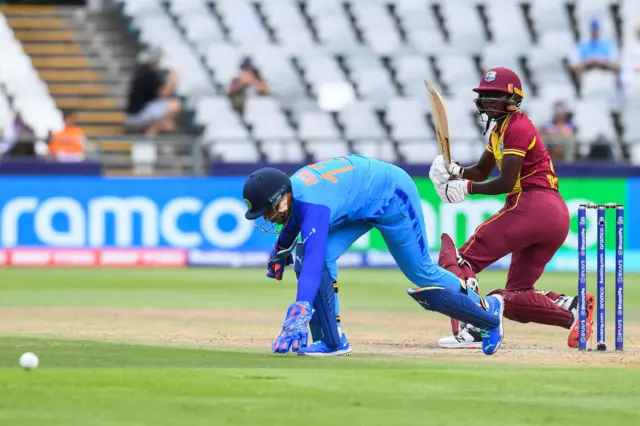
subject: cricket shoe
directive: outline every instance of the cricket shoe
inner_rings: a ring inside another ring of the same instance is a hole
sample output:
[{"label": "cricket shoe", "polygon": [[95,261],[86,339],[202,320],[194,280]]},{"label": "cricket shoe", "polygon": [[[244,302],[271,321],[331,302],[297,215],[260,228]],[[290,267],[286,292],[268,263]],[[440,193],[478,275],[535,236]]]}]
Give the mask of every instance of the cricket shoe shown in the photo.
[{"label": "cricket shoe", "polygon": [[465,324],[460,330],[458,334],[446,337],[440,339],[438,343],[441,348],[450,349],[482,349],[482,338],[480,329],[477,328],[469,324]]},{"label": "cricket shoe", "polygon": [[[579,319],[578,300],[578,296],[576,296],[571,304],[569,310],[571,311],[574,320],[572,324],[568,338],[568,346],[572,348],[577,348],[579,344]],[[587,308],[586,312],[587,316],[586,321],[586,341],[588,341],[591,337],[593,329],[593,317],[595,306],[595,300],[592,294],[586,293]]]},{"label": "cricket shoe", "polygon": [[335,348],[331,348],[326,344],[322,341],[317,341],[310,345],[304,348],[299,349],[297,353],[300,356],[313,356],[320,357],[343,356],[347,356],[351,354],[352,350],[345,334],[343,333],[341,337],[341,343],[339,347]]},{"label": "cricket shoe", "polygon": [[487,355],[491,355],[497,352],[503,340],[504,335],[503,326],[504,300],[501,295],[493,295],[487,297],[484,299],[488,307],[488,311],[499,318],[499,325],[491,329],[481,329],[482,343],[482,350]]}]

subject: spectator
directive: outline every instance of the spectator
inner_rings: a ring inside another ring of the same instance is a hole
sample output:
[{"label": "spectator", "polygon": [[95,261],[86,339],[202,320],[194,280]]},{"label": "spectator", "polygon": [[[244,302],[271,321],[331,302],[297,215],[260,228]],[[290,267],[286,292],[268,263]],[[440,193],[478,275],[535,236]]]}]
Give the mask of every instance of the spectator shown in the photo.
[{"label": "spectator", "polygon": [[152,137],[160,133],[171,133],[176,129],[175,120],[181,110],[181,102],[173,96],[179,78],[175,71],[167,71],[159,68],[161,53],[158,49],[151,49],[140,53],[140,65],[135,72],[131,84],[128,99],[126,125],[130,128],[136,130],[144,130],[146,136]]},{"label": "spectator", "polygon": [[600,23],[596,20],[592,20],[590,26],[590,39],[580,41],[577,47],[575,57],[570,67],[578,81],[583,73],[590,70],[597,69],[612,71],[617,74],[619,70],[618,55],[617,49],[614,41],[610,39],[605,39],[600,37]]},{"label": "spectator", "polygon": [[64,128],[57,132],[52,133],[49,144],[49,155],[58,161],[82,161],[85,159],[86,137],[85,133],[81,128],[76,126],[77,115],[75,110],[63,110]]},{"label": "spectator", "polygon": [[561,101],[554,102],[554,113],[551,121],[543,125],[541,129],[541,134],[553,160],[560,160],[570,162],[576,160],[577,150],[577,145],[575,135],[576,130],[569,113],[566,108],[565,104]]},{"label": "spectator", "polygon": [[36,137],[33,128],[25,122],[20,113],[17,113],[14,119],[13,126],[5,134],[0,145],[0,156],[5,157],[32,157],[36,156],[35,149]]},{"label": "spectator", "polygon": [[244,58],[240,66],[240,73],[232,82],[228,91],[228,95],[234,109],[241,115],[243,114],[248,90],[253,87],[259,95],[266,95],[269,91],[268,85],[253,64],[251,58]]}]

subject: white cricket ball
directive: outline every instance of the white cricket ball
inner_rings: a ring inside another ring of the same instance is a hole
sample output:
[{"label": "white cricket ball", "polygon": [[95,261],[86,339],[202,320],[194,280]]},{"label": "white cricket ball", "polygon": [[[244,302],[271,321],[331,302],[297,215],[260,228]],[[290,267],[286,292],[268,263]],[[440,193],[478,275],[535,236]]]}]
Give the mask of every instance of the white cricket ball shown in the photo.
[{"label": "white cricket ball", "polygon": [[30,352],[25,352],[27,353],[22,354],[19,360],[19,363],[22,368],[26,370],[32,370],[37,368],[39,364],[39,360],[38,358],[34,353]]}]

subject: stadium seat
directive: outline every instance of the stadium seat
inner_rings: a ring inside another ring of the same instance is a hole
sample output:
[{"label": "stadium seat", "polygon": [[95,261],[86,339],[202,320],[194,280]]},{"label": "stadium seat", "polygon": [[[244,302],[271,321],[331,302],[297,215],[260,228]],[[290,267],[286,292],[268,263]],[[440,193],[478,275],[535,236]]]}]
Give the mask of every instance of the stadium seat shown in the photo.
[{"label": "stadium seat", "polygon": [[374,112],[374,105],[369,102],[357,102],[350,105],[338,115],[339,120],[345,129],[344,134],[347,139],[379,139],[385,137],[385,133],[380,124]]},{"label": "stadium seat", "polygon": [[306,155],[298,140],[292,139],[287,139],[283,140],[270,140],[262,142],[261,147],[268,161],[273,162],[283,162],[302,163],[306,161]]},{"label": "stadium seat", "polygon": [[352,10],[356,20],[356,24],[362,31],[364,40],[371,48],[376,53],[381,56],[387,56],[396,53],[402,45],[401,40],[391,16],[386,10],[383,4],[374,2],[352,2]]},{"label": "stadium seat", "polygon": [[399,140],[422,139],[432,135],[433,131],[428,127],[432,124],[426,122],[426,112],[421,102],[415,99],[406,98],[392,99],[386,112],[386,119],[387,123],[391,128],[391,135],[394,139]]},{"label": "stadium seat", "polygon": [[397,156],[391,143],[385,139],[370,141],[364,140],[358,141],[354,141],[353,145],[355,154],[356,153],[384,161],[393,162],[397,161]]},{"label": "stadium seat", "polygon": [[298,136],[304,140],[325,140],[338,139],[340,134],[332,118],[327,113],[320,111],[306,111],[299,114],[298,119]]},{"label": "stadium seat", "polygon": [[309,141],[306,145],[307,150],[312,156],[314,161],[321,161],[338,156],[344,156],[350,154],[351,151],[345,142],[341,140],[336,140],[334,141]]},{"label": "stadium seat", "polygon": [[186,38],[195,45],[199,55],[205,55],[209,46],[214,43],[225,42],[225,36],[217,21],[213,17],[209,12],[201,14],[186,14],[178,16],[178,20],[185,31]]},{"label": "stadium seat", "polygon": [[253,46],[270,44],[269,37],[265,29],[261,23],[255,10],[249,3],[232,1],[224,1],[215,3],[224,23],[229,29],[231,39],[240,46],[244,45]]},{"label": "stadium seat", "polygon": [[437,63],[440,70],[440,74],[443,81],[448,87],[451,94],[456,95],[469,90],[477,85],[481,76],[478,72],[470,56],[454,53],[456,52],[451,50],[439,57]]},{"label": "stadium seat", "polygon": [[608,103],[602,100],[583,100],[576,102],[574,113],[574,121],[578,130],[578,137],[583,141],[590,141],[600,135],[612,140],[617,139],[612,120],[610,116],[610,109]]},{"label": "stadium seat", "polygon": [[449,35],[450,45],[455,47],[458,54],[478,54],[487,43],[479,11],[476,7],[476,3],[464,1],[455,0],[453,1],[444,1],[439,3]]},{"label": "stadium seat", "polygon": [[435,77],[430,65],[424,56],[417,54],[396,55],[392,60],[392,65],[395,70],[397,80],[402,85],[405,96],[420,96],[424,93],[426,94],[424,83],[425,79],[431,82],[435,82]]},{"label": "stadium seat", "polygon": [[255,145],[252,141],[234,137],[227,140],[221,140],[217,141],[211,145],[211,153],[215,156],[219,156],[224,162],[256,162],[260,160],[260,154]]},{"label": "stadium seat", "polygon": [[399,141],[398,150],[406,162],[410,164],[428,164],[432,162],[439,153],[435,140],[431,140],[424,138],[426,139],[421,140]]},{"label": "stadium seat", "polygon": [[569,17],[565,2],[557,0],[530,0],[530,14],[536,31],[541,35],[546,33],[549,31],[559,31],[568,32],[570,27],[569,24]]},{"label": "stadium seat", "polygon": [[318,32],[318,36],[322,45],[329,52],[337,54],[347,54],[351,52],[356,51],[361,47],[350,25],[346,16],[342,13],[334,13],[336,14],[322,15],[317,17],[314,21]]},{"label": "stadium seat", "polygon": [[[240,53],[234,46],[226,43],[214,43],[207,48],[206,62],[207,66],[213,71],[215,80],[224,86],[228,86],[239,71],[239,68],[242,57]],[[226,58],[222,62],[220,58]]]},{"label": "stadium seat", "polygon": [[484,2],[485,11],[488,17],[490,29],[493,35],[493,44],[511,53],[514,57],[525,52],[533,44],[529,34],[523,8],[519,2],[515,2],[511,0],[493,0]]}]

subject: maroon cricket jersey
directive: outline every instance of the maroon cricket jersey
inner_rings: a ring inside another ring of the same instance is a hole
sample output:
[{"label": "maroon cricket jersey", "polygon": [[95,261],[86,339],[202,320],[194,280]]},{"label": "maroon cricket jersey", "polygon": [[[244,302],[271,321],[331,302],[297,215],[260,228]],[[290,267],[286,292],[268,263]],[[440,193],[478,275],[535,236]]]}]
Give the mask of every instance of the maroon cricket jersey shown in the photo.
[{"label": "maroon cricket jersey", "polygon": [[486,149],[493,154],[497,165],[500,170],[503,157],[507,155],[518,155],[523,157],[522,167],[515,184],[510,194],[516,193],[534,188],[540,188],[558,190],[558,179],[555,173],[551,159],[537,130],[527,115],[521,112],[516,112],[506,118],[499,128],[496,124],[491,133],[489,143]]}]

